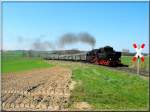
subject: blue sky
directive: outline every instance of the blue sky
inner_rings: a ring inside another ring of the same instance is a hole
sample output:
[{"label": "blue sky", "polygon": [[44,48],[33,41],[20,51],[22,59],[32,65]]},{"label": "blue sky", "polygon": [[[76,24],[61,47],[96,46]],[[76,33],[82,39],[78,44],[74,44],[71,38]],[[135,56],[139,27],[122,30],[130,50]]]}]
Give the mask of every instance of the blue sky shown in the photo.
[{"label": "blue sky", "polygon": [[[116,50],[120,51],[123,49],[128,49],[133,52],[134,52],[132,45],[135,42],[139,44],[145,43],[146,46],[143,52],[148,52],[149,46],[149,34],[148,36],[149,30],[149,21],[148,2],[125,2],[121,3],[117,2],[112,2],[82,3],[65,3],[59,2],[61,3],[43,2],[4,2],[3,5],[3,49],[30,49],[32,42],[39,38],[53,42],[57,41],[60,36],[66,33],[70,32],[74,33],[87,32],[96,38],[96,43],[95,48],[104,47],[102,46],[108,45],[112,46]],[[76,43],[78,44],[69,45],[64,48],[67,49],[72,49],[89,50],[92,48],[86,44],[80,43]],[[24,40],[24,42],[18,43],[18,37],[22,37]]]}]

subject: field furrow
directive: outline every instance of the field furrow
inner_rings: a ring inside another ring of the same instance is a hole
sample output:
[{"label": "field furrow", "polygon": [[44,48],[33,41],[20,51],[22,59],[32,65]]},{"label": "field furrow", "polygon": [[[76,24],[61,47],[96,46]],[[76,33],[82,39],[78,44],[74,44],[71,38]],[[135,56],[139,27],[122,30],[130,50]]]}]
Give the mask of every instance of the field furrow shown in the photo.
[{"label": "field furrow", "polygon": [[3,110],[50,110],[60,110],[65,109],[64,105],[69,101],[70,94],[69,85],[71,81],[71,70],[69,69],[64,68],[60,67],[52,67],[54,68],[40,69],[41,70],[31,71],[27,72],[8,75],[7,74],[2,76],[3,81],[2,84],[2,106]]}]

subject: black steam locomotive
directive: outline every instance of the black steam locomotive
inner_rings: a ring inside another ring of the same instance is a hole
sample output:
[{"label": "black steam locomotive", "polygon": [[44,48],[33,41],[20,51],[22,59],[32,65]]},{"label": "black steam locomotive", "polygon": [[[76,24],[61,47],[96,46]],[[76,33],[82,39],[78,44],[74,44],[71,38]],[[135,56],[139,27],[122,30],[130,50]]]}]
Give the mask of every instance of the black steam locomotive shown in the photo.
[{"label": "black steam locomotive", "polygon": [[92,63],[103,65],[110,66],[116,66],[121,64],[121,59],[120,61],[121,56],[121,52],[118,52],[114,51],[112,47],[108,46],[98,49],[95,49],[91,51],[86,54],[86,61]]},{"label": "black steam locomotive", "polygon": [[49,60],[58,60],[73,61],[83,61],[97,64],[101,65],[112,66],[116,66],[121,64],[121,59],[120,61],[121,56],[121,52],[117,52],[113,50],[113,48],[109,46],[105,46],[105,47],[97,49],[93,49],[93,50],[86,53],[73,53],[71,54],[67,53],[67,51],[64,52],[66,53],[61,54],[55,53],[57,54],[43,55],[45,56],[44,59]]}]

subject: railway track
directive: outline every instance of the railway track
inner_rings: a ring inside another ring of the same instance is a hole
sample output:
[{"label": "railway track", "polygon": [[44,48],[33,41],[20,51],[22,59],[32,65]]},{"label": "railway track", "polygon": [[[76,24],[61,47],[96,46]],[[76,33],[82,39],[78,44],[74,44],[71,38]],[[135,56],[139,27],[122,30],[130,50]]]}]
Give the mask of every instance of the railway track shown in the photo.
[{"label": "railway track", "polygon": [[[127,67],[114,67],[116,68],[112,67],[108,67],[108,68],[117,70],[131,73],[137,74],[137,73],[136,69],[134,69]],[[149,76],[149,72],[147,71],[141,71],[138,73],[142,76],[150,77]]]},{"label": "railway track", "polygon": [[[63,59],[65,60],[56,59],[55,60],[60,61],[64,61],[68,62],[66,61],[71,62],[79,62],[87,64],[93,64],[91,65],[101,66],[114,70],[124,71],[125,72],[137,74],[137,70],[132,68],[130,68],[126,65],[122,65],[114,67],[107,66],[101,65],[97,65],[93,63],[90,63],[84,60],[67,60]],[[149,71],[146,71],[140,70],[139,75],[147,77],[149,77]],[[53,60],[52,58],[51,60]]]}]

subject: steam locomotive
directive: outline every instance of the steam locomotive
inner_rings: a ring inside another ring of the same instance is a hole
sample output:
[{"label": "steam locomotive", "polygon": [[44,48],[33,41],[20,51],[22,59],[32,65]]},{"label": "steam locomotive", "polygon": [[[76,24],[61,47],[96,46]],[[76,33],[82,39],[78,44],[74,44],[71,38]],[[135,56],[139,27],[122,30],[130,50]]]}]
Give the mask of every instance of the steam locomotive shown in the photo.
[{"label": "steam locomotive", "polygon": [[97,49],[94,49],[86,53],[70,54],[57,55],[55,54],[56,55],[51,55],[44,57],[44,59],[49,60],[58,60],[73,61],[83,61],[96,64],[100,65],[111,66],[116,66],[121,64],[121,59],[120,61],[121,56],[121,52],[118,52],[114,51],[114,49],[113,48],[109,46],[105,46],[105,47]]},{"label": "steam locomotive", "polygon": [[118,52],[114,51],[112,47],[108,46],[98,49],[95,49],[91,51],[86,54],[86,61],[92,63],[103,65],[110,66],[116,66],[121,64],[121,59],[120,61],[121,56],[121,52]]}]

